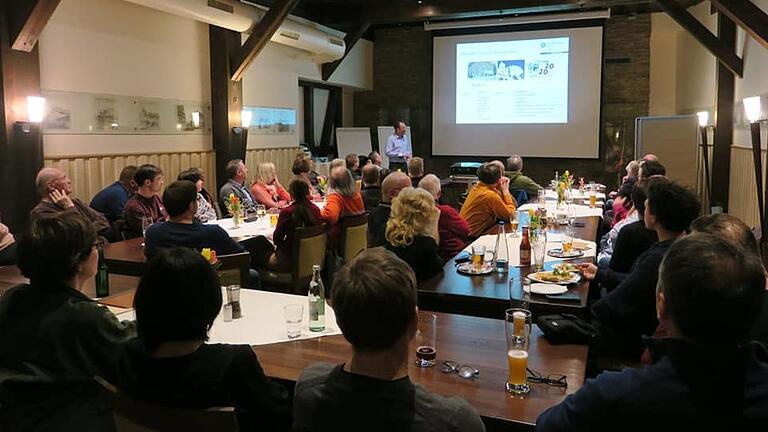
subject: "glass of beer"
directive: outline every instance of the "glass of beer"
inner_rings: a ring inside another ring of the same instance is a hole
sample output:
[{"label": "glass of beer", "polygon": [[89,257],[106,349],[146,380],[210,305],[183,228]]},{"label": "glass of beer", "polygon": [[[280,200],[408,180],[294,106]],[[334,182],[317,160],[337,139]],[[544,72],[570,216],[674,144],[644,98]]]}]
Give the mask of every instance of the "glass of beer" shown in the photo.
[{"label": "glass of beer", "polygon": [[508,379],[505,386],[507,391],[514,394],[523,395],[530,392],[530,388],[527,382],[528,349],[530,337],[531,325],[531,315],[530,311],[523,309],[510,309],[506,311],[506,318],[505,323],[507,346],[507,356],[509,372]]},{"label": "glass of beer", "polygon": [[471,261],[473,269],[477,272],[479,272],[483,270],[485,258],[486,253],[485,246],[481,245],[472,246]]},{"label": "glass of beer", "polygon": [[573,246],[574,234],[572,225],[569,223],[564,231],[562,235],[562,250],[563,254],[570,254],[573,250]]},{"label": "glass of beer", "polygon": [[418,325],[415,337],[416,349],[416,364],[420,367],[425,368],[434,366],[436,362],[436,350],[435,346],[436,336],[436,324],[437,316],[433,313],[423,312],[419,312],[418,319]]},{"label": "glass of beer", "polygon": [[590,208],[594,208],[596,207],[597,197],[597,189],[596,185],[594,181],[590,181],[589,184],[589,204]]}]

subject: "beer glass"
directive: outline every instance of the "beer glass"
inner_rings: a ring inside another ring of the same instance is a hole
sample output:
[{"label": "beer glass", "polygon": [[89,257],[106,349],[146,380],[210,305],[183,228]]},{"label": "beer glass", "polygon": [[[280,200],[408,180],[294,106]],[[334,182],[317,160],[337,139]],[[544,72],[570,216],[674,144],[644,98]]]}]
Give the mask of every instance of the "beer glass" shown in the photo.
[{"label": "beer glass", "polygon": [[435,346],[436,336],[436,314],[425,312],[419,312],[418,319],[418,326],[415,338],[416,346],[416,364],[421,367],[425,368],[434,366],[436,359],[436,350]]},{"label": "beer glass", "polygon": [[523,395],[530,392],[530,388],[527,382],[528,350],[530,338],[531,326],[531,315],[530,311],[523,309],[508,309],[506,313],[505,325],[507,346],[507,356],[509,372],[508,378],[505,387],[508,392],[519,395]]},{"label": "beer glass", "polygon": [[530,239],[532,255],[532,264],[534,271],[540,271],[543,269],[546,252],[547,233],[545,229],[538,228],[536,229],[532,229],[530,233]]}]

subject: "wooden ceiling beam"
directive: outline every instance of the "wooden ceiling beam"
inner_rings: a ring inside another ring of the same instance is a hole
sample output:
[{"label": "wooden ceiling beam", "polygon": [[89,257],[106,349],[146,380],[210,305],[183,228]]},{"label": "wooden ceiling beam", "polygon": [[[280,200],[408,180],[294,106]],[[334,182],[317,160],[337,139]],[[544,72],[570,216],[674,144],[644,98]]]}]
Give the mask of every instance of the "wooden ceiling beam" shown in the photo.
[{"label": "wooden ceiling beam", "polygon": [[748,0],[710,0],[713,5],[720,11],[741,27],[754,39],[768,49],[768,15],[764,12],[752,2]]},{"label": "wooden ceiling beam", "polygon": [[26,52],[30,52],[34,49],[38,39],[50,18],[59,4],[61,0],[15,0],[7,3],[6,10],[8,14],[11,49]]},{"label": "wooden ceiling beam", "polygon": [[300,0],[277,0],[255,27],[253,31],[245,43],[235,55],[231,64],[231,79],[234,81],[240,81],[245,71],[248,67],[259,54],[270,40],[274,34]]},{"label": "wooden ceiling beam", "polygon": [[682,27],[684,28],[719,60],[724,65],[736,75],[743,77],[743,60],[736,53],[733,46],[727,45],[702,24],[684,8],[674,0],[656,0],[659,4],[667,13],[672,18]]},{"label": "wooden ceiling beam", "polygon": [[371,25],[369,22],[364,22],[353,32],[347,33],[345,40],[345,51],[342,58],[332,62],[323,64],[322,67],[322,80],[327,81],[351,51],[355,45],[369,29]]}]

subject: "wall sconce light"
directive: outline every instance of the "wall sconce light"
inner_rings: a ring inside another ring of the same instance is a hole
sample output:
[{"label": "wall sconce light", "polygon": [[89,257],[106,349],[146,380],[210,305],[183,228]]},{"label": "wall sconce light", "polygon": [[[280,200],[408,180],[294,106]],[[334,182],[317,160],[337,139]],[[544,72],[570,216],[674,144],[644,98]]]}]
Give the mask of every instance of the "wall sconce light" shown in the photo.
[{"label": "wall sconce light", "polygon": [[696,113],[697,116],[699,121],[699,126],[702,127],[707,127],[709,123],[709,112],[707,111],[701,111]]},{"label": "wall sconce light", "polygon": [[241,127],[245,129],[249,128],[251,124],[253,112],[249,110],[242,110],[241,113]]},{"label": "wall sconce light", "polygon": [[758,96],[743,98],[743,102],[747,118],[750,123],[755,123],[760,120],[761,110],[761,98]]},{"label": "wall sconce light", "polygon": [[194,111],[191,113],[192,119],[192,123],[196,129],[197,128],[200,126],[200,112],[198,111]]},{"label": "wall sconce light", "polygon": [[707,207],[710,207],[711,192],[710,169],[709,165],[710,163],[709,152],[708,135],[709,111],[701,111],[696,113],[698,119],[700,130],[702,145],[702,157],[704,168],[705,180],[705,195],[707,203]]},{"label": "wall sconce light", "polygon": [[41,123],[44,118],[45,98],[37,96],[27,96],[27,105],[28,121],[32,123]]}]

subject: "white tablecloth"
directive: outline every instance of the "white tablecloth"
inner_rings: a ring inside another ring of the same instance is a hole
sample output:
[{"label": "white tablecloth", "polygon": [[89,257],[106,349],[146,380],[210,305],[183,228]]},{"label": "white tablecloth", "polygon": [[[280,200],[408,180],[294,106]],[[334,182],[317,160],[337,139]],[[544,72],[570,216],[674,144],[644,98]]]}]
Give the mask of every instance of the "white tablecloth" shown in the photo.
[{"label": "white tablecloth", "polygon": [[[306,296],[301,296],[253,290],[241,289],[240,294],[242,317],[229,322],[224,322],[221,312],[216,319],[210,333],[209,343],[219,343],[260,345],[342,334],[336,322],[334,310],[326,304],[325,311],[326,329],[321,332],[309,332],[309,319],[308,300]],[[288,339],[286,322],[283,313],[283,307],[289,304],[304,304],[304,315],[301,336],[295,339]],[[135,313],[131,310],[118,315],[119,320],[135,320]]]},{"label": "white tablecloth", "polygon": [[[271,225],[269,213],[255,221],[242,223],[238,228],[235,228],[231,217],[206,222],[206,224],[214,224],[218,225],[226,231],[231,237],[241,240],[252,237],[259,236],[263,236],[272,241],[274,231],[275,227]],[[325,201],[313,202],[322,210],[325,205]]]},{"label": "white tablecloth", "polygon": [[[571,204],[573,211],[573,216],[576,217],[603,216],[603,210],[600,208],[591,208],[587,205]],[[565,213],[567,208],[565,204],[563,205],[562,209],[557,210],[557,203],[553,201],[547,201],[545,204],[548,216],[553,216],[559,213]],[[538,203],[529,203],[518,208],[521,210],[538,209]]]},{"label": "white tablecloth", "polygon": [[[522,238],[519,232],[517,237],[513,237],[511,234],[507,234],[508,245],[509,249],[509,265],[515,267],[520,266],[519,248]],[[485,246],[486,250],[494,251],[496,247],[497,235],[484,235],[479,238],[469,245],[464,250],[470,253],[473,246]],[[553,249],[562,248],[562,238],[561,234],[548,233],[546,248],[547,252]],[[587,240],[575,239],[575,243],[581,243],[587,245],[588,249],[584,250],[584,255],[576,258],[591,257],[595,257],[596,253],[596,243]],[[562,261],[566,259],[552,257],[545,254],[545,262]],[[534,260],[532,253],[532,265]]]}]

